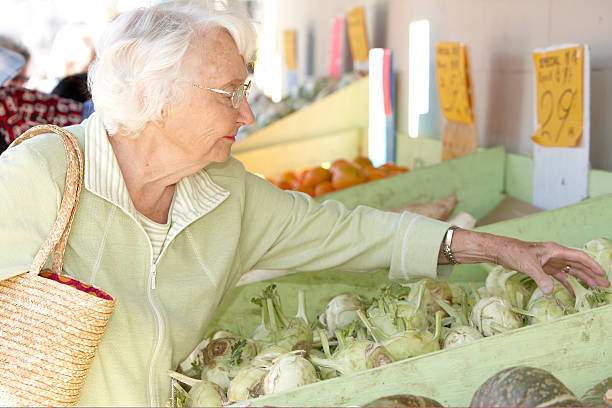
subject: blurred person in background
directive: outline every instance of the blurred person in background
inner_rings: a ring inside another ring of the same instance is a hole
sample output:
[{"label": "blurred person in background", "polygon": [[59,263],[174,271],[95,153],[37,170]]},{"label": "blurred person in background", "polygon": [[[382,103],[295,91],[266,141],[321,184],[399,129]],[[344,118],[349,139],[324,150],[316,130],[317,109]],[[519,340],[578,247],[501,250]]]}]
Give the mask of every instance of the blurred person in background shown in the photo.
[{"label": "blurred person in background", "polygon": [[[416,277],[446,278],[451,272],[440,246],[451,225],[407,212],[398,214],[361,206],[349,211],[340,201],[316,202],[304,193],[282,190],[248,171],[230,154],[239,128],[255,120],[247,99],[249,88],[247,65],[255,54],[255,32],[246,15],[235,11],[184,7],[168,2],[123,13],[109,24],[97,48],[97,59],[89,71],[90,88],[97,111],[79,125],[68,127],[83,147],[85,178],[66,251],[64,268],[72,277],[104,289],[114,297],[116,305],[88,372],[78,406],[162,406],[170,395],[169,369],[174,369],[200,342],[218,306],[244,273],[252,269],[286,269],[300,271],[341,270],[366,273],[388,268],[390,279],[404,280]],[[0,155],[0,280],[19,274],[30,264],[56,218],[66,171],[65,151],[58,137],[49,134],[30,139]],[[547,294],[553,291],[553,276],[567,286],[566,268],[591,286],[608,286],[604,270],[584,252],[550,243],[529,242],[458,228],[451,244],[458,263],[494,262],[530,275]]]},{"label": "blurred person in background", "polygon": [[20,54],[6,48],[0,47],[0,86],[8,82],[18,75],[25,63],[24,57]]},{"label": "blurred person in background", "polygon": [[78,102],[85,102],[91,99],[91,95],[88,89],[87,80],[87,72],[82,72],[62,78],[51,92],[51,94],[59,96],[59,97],[71,99]]},{"label": "blurred person in background", "polygon": [[29,50],[20,42],[6,35],[0,35],[0,47],[16,53],[22,56],[24,61],[19,71],[8,80],[2,83],[4,85],[11,85],[23,87],[29,79],[27,73],[31,56]]},{"label": "blurred person in background", "polygon": [[[18,85],[15,85],[15,79],[22,75],[27,64],[23,54],[14,52],[7,48],[0,46],[0,79],[2,79],[2,86],[0,86],[0,153],[4,151],[13,140],[30,127],[40,124],[52,124],[63,126],[80,123],[83,118],[83,104],[73,100],[52,95]],[[25,82],[25,78],[19,78],[16,83],[21,84]]]},{"label": "blurred person in background", "polygon": [[61,80],[58,83],[51,93],[60,97],[71,99],[83,103],[83,107],[82,118],[85,119],[89,117],[94,110],[93,103],[91,99],[91,94],[88,88],[87,79],[87,72],[83,72],[76,74],[67,76]]}]

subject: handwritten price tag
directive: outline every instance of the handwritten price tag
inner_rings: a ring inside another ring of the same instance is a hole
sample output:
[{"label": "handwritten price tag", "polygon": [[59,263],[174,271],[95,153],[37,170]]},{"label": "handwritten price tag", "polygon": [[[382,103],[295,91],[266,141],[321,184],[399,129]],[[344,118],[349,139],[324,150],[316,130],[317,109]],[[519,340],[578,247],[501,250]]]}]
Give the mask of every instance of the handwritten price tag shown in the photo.
[{"label": "handwritten price tag", "polygon": [[436,73],[439,97],[443,115],[448,120],[457,122],[470,123],[474,121],[472,112],[470,83],[468,73],[468,64],[466,47],[459,43],[438,43],[436,46]]},{"label": "handwritten price tag", "polygon": [[350,47],[354,62],[363,62],[368,61],[369,50],[365,24],[364,7],[355,7],[357,8],[350,9],[347,14],[347,25]]},{"label": "handwritten price tag", "polygon": [[284,50],[285,62],[287,69],[292,71],[296,70],[296,63],[295,40],[296,34],[295,30],[284,30]]},{"label": "handwritten price tag", "polygon": [[537,94],[537,130],[532,140],[540,145],[552,147],[574,147],[578,145],[582,136],[583,126],[583,82],[584,46],[574,47],[538,53],[534,53]]}]

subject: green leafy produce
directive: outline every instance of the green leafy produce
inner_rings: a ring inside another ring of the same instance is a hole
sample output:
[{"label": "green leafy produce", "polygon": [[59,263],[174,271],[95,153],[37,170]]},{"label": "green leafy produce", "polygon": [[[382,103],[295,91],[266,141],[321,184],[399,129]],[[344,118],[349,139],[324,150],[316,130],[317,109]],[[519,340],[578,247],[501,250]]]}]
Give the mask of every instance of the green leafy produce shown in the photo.
[{"label": "green leafy produce", "polygon": [[170,408],[175,407],[179,408],[191,406],[193,405],[190,397],[189,396],[187,391],[180,385],[178,381],[173,381],[172,385],[175,396],[175,401],[172,400],[172,397],[169,398],[165,405],[166,408]]},{"label": "green leafy produce", "polygon": [[483,337],[479,330],[471,326],[457,326],[448,330],[444,337],[443,341],[443,345],[445,349],[454,347],[470,343]]},{"label": "green leafy produce", "polygon": [[320,332],[321,339],[324,344],[323,347],[327,358],[320,358],[311,354],[310,359],[314,364],[319,366],[333,369],[344,375],[353,373],[388,364],[394,361],[388,351],[381,345],[375,342],[368,340],[358,340],[350,338],[345,339],[340,332],[336,333],[339,343],[337,350],[331,355],[329,351],[329,346],[326,346],[327,338],[324,332]]},{"label": "green leafy produce", "polygon": [[612,240],[605,238],[598,238],[588,242],[583,246],[583,250],[588,254],[596,261],[598,262],[607,273],[607,279],[612,281]]},{"label": "green leafy produce", "polygon": [[521,366],[504,369],[491,377],[479,387],[473,396],[470,407],[550,407],[554,406],[563,407],[578,407],[580,403],[572,392],[560,381],[548,371],[538,368]]},{"label": "green leafy produce", "polygon": [[230,383],[227,392],[227,396],[230,401],[242,401],[251,398],[255,398],[262,394],[263,394],[262,381],[267,372],[266,368],[250,365],[240,369]]},{"label": "green leafy produce", "polygon": [[[407,300],[414,304],[421,304],[422,310],[429,314],[433,314],[437,311],[442,310],[436,301],[436,299],[445,301],[450,303],[453,299],[453,291],[447,282],[442,282],[431,279],[423,279],[410,283],[411,291]],[[418,293],[422,286],[424,290],[422,294]],[[421,296],[423,296],[421,300],[416,299]]]},{"label": "green leafy produce", "polygon": [[[313,363],[320,379],[323,380],[338,377],[338,373],[335,369],[321,366],[319,366]],[[315,358],[324,359],[328,357],[324,352],[314,348],[309,351],[308,359],[312,362],[311,357],[314,356]]]},{"label": "green leafy produce", "polygon": [[262,365],[266,366],[270,364],[274,360],[280,356],[289,352],[287,349],[277,345],[270,345],[261,350],[251,361],[252,365]]},{"label": "green leafy produce", "polygon": [[522,327],[523,323],[522,318],[512,311],[512,305],[506,299],[495,296],[486,298],[482,298],[474,307],[472,311],[471,318],[472,324],[486,337],[506,331]]},{"label": "green leafy produce", "polygon": [[227,391],[231,381],[242,367],[248,364],[249,361],[257,355],[257,344],[249,339],[238,337],[230,337],[228,338],[218,338],[211,341],[203,351],[204,363],[201,367],[200,379],[208,381],[217,384],[222,390]]},{"label": "green leafy produce", "polygon": [[397,361],[435,351],[440,349],[439,336],[440,336],[442,313],[441,311],[436,312],[436,317],[435,332],[433,333],[427,330],[419,329],[409,329],[389,336],[381,330],[371,324],[363,313],[359,310],[358,315],[376,342],[380,343],[388,352],[393,359]]},{"label": "green leafy produce", "polygon": [[576,297],[574,308],[577,312],[588,310],[602,306],[608,303],[607,289],[601,288],[595,288],[591,290],[585,288],[577,279],[572,276],[568,276],[568,282],[572,288]]},{"label": "green leafy produce", "polygon": [[172,377],[192,387],[187,394],[189,400],[193,406],[202,407],[221,407],[224,402],[228,402],[224,393],[218,385],[205,380],[200,380],[194,379],[174,371],[170,370],[168,374]]},{"label": "green leafy produce", "polygon": [[313,383],[319,380],[315,369],[312,363],[294,351],[286,354],[279,356],[268,369],[262,381],[263,394],[269,394],[293,389],[304,385]]},{"label": "green leafy produce", "polygon": [[535,289],[530,298],[527,306],[528,310],[530,306],[541,298],[552,298],[563,310],[564,314],[569,314],[574,313],[575,297],[562,284],[555,280],[553,280],[554,284],[553,291],[551,295],[546,295],[538,288]]},{"label": "green leafy produce", "polygon": [[521,274],[516,271],[506,269],[501,266],[497,266],[489,270],[485,284],[488,293],[492,296],[496,296],[505,298],[515,307],[520,308],[524,308],[536,287],[535,283],[529,276]]},{"label": "green leafy produce", "polygon": [[305,314],[305,297],[303,289],[298,291],[298,310],[295,317],[287,317],[283,311],[281,306],[280,299],[276,291],[276,285],[272,284],[265,288],[261,297],[251,299],[252,302],[259,305],[262,309],[262,321],[252,337],[261,344],[266,345],[275,344],[281,347],[291,350],[301,350],[308,351],[312,345],[313,339],[312,327],[309,323]]},{"label": "green leafy produce", "polygon": [[529,324],[535,324],[554,320],[565,315],[566,313],[564,309],[553,297],[546,296],[544,297],[540,297],[529,303],[526,314],[528,317]]},{"label": "green leafy produce", "polygon": [[363,304],[357,297],[346,294],[340,294],[331,299],[327,305],[324,312],[319,317],[320,323],[326,328],[328,336],[333,337],[336,329],[345,329],[354,321],[358,321],[358,317],[356,311],[363,309]]}]

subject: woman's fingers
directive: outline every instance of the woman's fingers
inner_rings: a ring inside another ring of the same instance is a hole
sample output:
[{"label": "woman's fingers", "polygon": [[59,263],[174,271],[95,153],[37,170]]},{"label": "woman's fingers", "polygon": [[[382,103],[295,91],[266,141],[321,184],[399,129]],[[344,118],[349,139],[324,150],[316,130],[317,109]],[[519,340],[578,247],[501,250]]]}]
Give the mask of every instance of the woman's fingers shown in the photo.
[{"label": "woman's fingers", "polygon": [[574,276],[580,280],[584,282],[590,287],[601,286],[605,286],[606,282],[607,282],[604,278],[598,279],[591,274],[590,274],[588,269],[587,269],[581,264],[569,261],[565,261],[565,267],[547,265],[543,268],[548,274],[553,276],[559,280],[559,276],[565,276],[565,274],[570,274]]},{"label": "woman's fingers", "polygon": [[543,269],[535,267],[530,273],[526,272],[536,283],[545,295],[549,295],[552,294],[554,287],[554,283],[552,279],[549,274],[545,273]]},{"label": "woman's fingers", "polygon": [[568,263],[568,267],[566,271],[568,273],[585,282],[588,286],[592,288],[596,286],[606,287],[610,284],[605,277],[591,274],[592,269],[587,269],[582,265],[578,264],[574,264]]},{"label": "woman's fingers", "polygon": [[[547,273],[555,275],[559,270],[569,273],[588,284],[590,287],[599,286],[608,287],[610,284],[605,277],[607,272],[595,261],[584,252],[576,249],[566,248],[556,244],[548,244],[548,250],[550,253],[544,256],[545,263],[544,267]],[[567,268],[569,266],[569,270],[563,270]]]},{"label": "woman's fingers", "polygon": [[560,272],[557,272],[551,275],[558,281],[575,297],[575,294],[568,280],[567,275],[564,271]]}]

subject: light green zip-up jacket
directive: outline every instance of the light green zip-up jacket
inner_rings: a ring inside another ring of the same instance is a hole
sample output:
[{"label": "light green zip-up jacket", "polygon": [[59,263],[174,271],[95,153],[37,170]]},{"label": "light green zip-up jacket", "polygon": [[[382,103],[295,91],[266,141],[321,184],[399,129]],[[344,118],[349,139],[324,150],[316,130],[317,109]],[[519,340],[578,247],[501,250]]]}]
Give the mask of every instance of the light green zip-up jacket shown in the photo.
[{"label": "light green zip-up jacket", "polygon": [[[176,188],[184,193],[182,216],[174,218],[170,237],[157,261],[153,263],[149,239],[136,219],[124,184],[112,190],[102,169],[117,165],[113,155],[98,154],[98,146],[112,152],[96,114],[79,125],[66,128],[77,136],[85,152],[85,181],[66,251],[64,269],[66,274],[104,289],[116,299],[116,306],[89,372],[79,402],[79,406],[161,406],[169,396],[168,369],[175,369],[201,340],[208,323],[225,294],[236,284],[242,274],[251,269],[288,269],[308,271],[332,269],[367,272],[389,267],[391,279],[406,279],[418,276],[441,278],[449,272],[436,266],[439,247],[448,224],[409,213],[395,214],[361,206],[350,212],[335,200],[319,204],[303,194],[282,191],[266,181],[245,171],[241,163],[233,159],[216,164],[182,180]],[[63,145],[56,135],[40,135],[0,155],[0,280],[26,271],[54,222],[64,187],[66,163]]]}]

